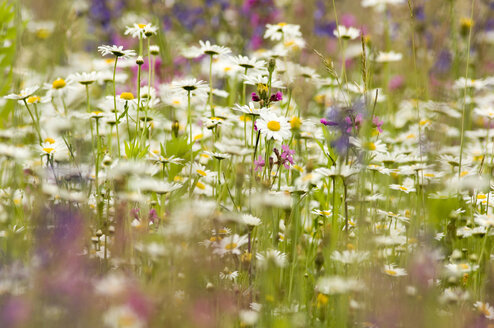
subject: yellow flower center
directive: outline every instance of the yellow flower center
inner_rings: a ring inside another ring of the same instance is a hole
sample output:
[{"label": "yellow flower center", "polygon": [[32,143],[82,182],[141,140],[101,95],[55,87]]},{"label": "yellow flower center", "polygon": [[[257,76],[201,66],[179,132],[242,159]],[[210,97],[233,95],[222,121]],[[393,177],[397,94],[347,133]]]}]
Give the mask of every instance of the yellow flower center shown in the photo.
[{"label": "yellow flower center", "polygon": [[206,176],[207,175],[205,171],[199,169],[195,171],[197,172],[197,173],[202,176]]},{"label": "yellow flower center", "polygon": [[146,27],[147,24],[138,24],[138,27],[142,29],[142,28]]},{"label": "yellow flower center", "polygon": [[435,174],[429,173],[425,173],[424,176],[427,177],[435,177]]},{"label": "yellow flower center", "polygon": [[477,199],[486,199],[487,196],[484,194],[479,194],[478,196],[477,194]]},{"label": "yellow flower center", "polygon": [[290,124],[292,129],[300,129],[302,122],[299,117],[293,116],[291,120],[290,119]]},{"label": "yellow flower center", "polygon": [[283,27],[287,25],[287,23],[283,22],[282,22],[278,23],[279,28],[280,27]]},{"label": "yellow flower center", "polygon": [[40,101],[40,97],[38,96],[32,96],[28,98],[27,101],[27,102],[31,104],[34,103],[38,103]]},{"label": "yellow flower center", "polygon": [[462,263],[458,266],[463,270],[468,270],[470,269],[469,265],[465,263]]},{"label": "yellow flower center", "polygon": [[238,245],[235,243],[230,243],[226,245],[225,244],[225,249],[227,250],[231,250],[235,249]]},{"label": "yellow flower center", "polygon": [[197,182],[196,186],[200,189],[203,190],[205,190],[206,186],[202,183],[201,182]]},{"label": "yellow flower center", "polygon": [[55,89],[60,89],[65,87],[66,85],[66,83],[64,79],[60,78],[59,78],[54,81],[53,80],[52,87]]},{"label": "yellow flower center", "polygon": [[464,171],[460,173],[461,178],[462,177],[466,176],[469,172],[468,171]]},{"label": "yellow flower center", "polygon": [[388,269],[390,270],[385,270],[385,273],[389,274],[387,275],[396,276],[397,274],[398,273],[394,270]]},{"label": "yellow flower center", "polygon": [[198,134],[198,135],[194,137],[194,141],[201,139],[203,136],[203,134]]},{"label": "yellow flower center", "polygon": [[55,142],[56,141],[52,138],[47,138],[43,141],[50,143],[50,144],[54,144]]},{"label": "yellow flower center", "polygon": [[399,189],[403,191],[408,191],[408,189],[407,188],[403,186],[399,186]]},{"label": "yellow flower center", "polygon": [[122,94],[121,92],[120,98],[128,101],[131,100],[135,99],[134,98],[133,94],[130,92],[123,92]]},{"label": "yellow flower center", "polygon": [[54,150],[54,148],[46,147],[42,149],[44,150],[43,151],[49,154],[51,154]]},{"label": "yellow flower center", "polygon": [[181,102],[178,100],[174,100],[173,99],[172,104],[177,105],[179,105]]},{"label": "yellow flower center", "polygon": [[267,124],[268,129],[272,131],[279,131],[281,127],[280,123],[277,121],[269,121]]},{"label": "yellow flower center", "polygon": [[376,150],[377,148],[375,144],[376,143],[370,142],[369,142],[365,144],[365,148],[372,151]]}]

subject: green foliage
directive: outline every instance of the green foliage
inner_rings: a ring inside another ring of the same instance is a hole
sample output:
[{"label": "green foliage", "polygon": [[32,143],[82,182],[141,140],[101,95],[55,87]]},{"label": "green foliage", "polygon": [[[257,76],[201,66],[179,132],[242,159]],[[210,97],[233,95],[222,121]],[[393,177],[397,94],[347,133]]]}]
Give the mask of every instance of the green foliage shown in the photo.
[{"label": "green foliage", "polygon": [[[18,30],[15,23],[15,6],[6,0],[0,2],[0,70],[2,73],[2,79],[0,79],[0,95],[5,95],[11,87],[13,79],[13,67],[16,51],[16,41],[18,34]],[[8,102],[0,111],[0,116],[3,122],[15,104]],[[4,125],[1,122],[0,125]]]}]

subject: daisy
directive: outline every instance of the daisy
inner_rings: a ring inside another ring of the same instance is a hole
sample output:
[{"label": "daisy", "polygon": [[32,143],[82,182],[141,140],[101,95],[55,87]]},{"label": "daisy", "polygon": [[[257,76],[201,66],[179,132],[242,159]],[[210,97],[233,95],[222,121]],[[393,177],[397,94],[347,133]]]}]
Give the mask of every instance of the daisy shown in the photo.
[{"label": "daisy", "polygon": [[393,62],[400,61],[402,58],[403,57],[401,53],[398,53],[393,51],[387,52],[383,52],[381,51],[375,59],[376,62],[384,63],[389,62]]},{"label": "daisy", "polygon": [[481,226],[489,228],[494,226],[494,217],[493,215],[481,214],[475,214],[475,223]]},{"label": "daisy", "polygon": [[331,258],[332,260],[346,264],[359,263],[364,261],[365,260],[369,257],[369,252],[358,252],[354,250],[344,250],[343,252],[335,251],[332,253]]},{"label": "daisy", "polygon": [[315,287],[315,289],[319,292],[327,295],[342,294],[350,292],[356,292],[361,291],[364,287],[361,282],[353,278],[344,278],[337,276],[330,276],[328,277],[319,278]]},{"label": "daisy", "polygon": [[127,26],[124,35],[129,35],[129,34],[134,38],[144,39],[153,35],[156,35],[158,28],[157,26],[154,26],[150,23],[146,24],[134,24],[131,26]]},{"label": "daisy", "polygon": [[[267,85],[268,83],[268,77],[263,75],[255,74],[257,75],[242,75],[243,80],[244,78],[244,83],[247,84],[256,86],[260,84]],[[274,77],[272,77],[271,84],[271,88],[285,89],[284,83]]]},{"label": "daisy", "polygon": [[414,192],[416,191],[413,180],[409,178],[406,178],[402,185],[394,184],[389,185],[390,188],[394,190],[397,190],[402,191],[406,193]]},{"label": "daisy", "polygon": [[291,39],[302,36],[299,25],[289,24],[282,22],[274,25],[272,24],[266,24],[266,30],[264,36],[265,39],[269,39],[273,41],[279,41],[285,38],[287,39]]},{"label": "daisy", "polygon": [[250,214],[243,214],[241,217],[241,222],[246,225],[250,227],[254,227],[259,225],[262,223],[261,219]]},{"label": "daisy", "polygon": [[260,108],[256,108],[253,102],[249,102],[249,104],[247,105],[243,105],[235,104],[235,106],[231,109],[233,110],[241,112],[245,114],[247,114],[255,116],[259,116],[262,111],[264,111],[264,110]]},{"label": "daisy", "polygon": [[221,55],[219,56],[225,55],[231,53],[231,50],[228,48],[223,46],[213,45],[208,41],[204,42],[205,41],[199,41],[200,47],[200,51],[204,54],[212,56],[217,55]]},{"label": "daisy", "polygon": [[222,258],[226,254],[234,254],[239,255],[241,254],[240,247],[248,242],[247,236],[240,236],[236,234],[235,235],[229,236],[224,238],[218,243],[212,246],[214,247],[213,253],[221,256]]},{"label": "daisy", "polygon": [[353,27],[346,28],[348,27],[342,25],[338,25],[336,29],[333,31],[333,35],[344,40],[353,40],[360,36],[360,31]]},{"label": "daisy", "polygon": [[233,63],[247,70],[250,69],[254,69],[261,70],[265,68],[266,62],[263,60],[259,60],[256,58],[250,58],[246,56],[238,55],[240,56],[232,57],[231,59]]},{"label": "daisy", "polygon": [[278,267],[282,268],[286,266],[288,262],[288,259],[286,254],[278,250],[272,249],[268,249],[268,250],[256,254],[256,258],[260,267],[265,268],[266,268],[269,262],[273,263]]},{"label": "daisy", "polygon": [[392,264],[390,265],[385,265],[383,271],[386,275],[393,276],[393,277],[406,276],[407,274],[406,270],[402,268],[399,268]]},{"label": "daisy", "polygon": [[380,153],[386,153],[387,151],[387,147],[385,143],[384,143],[380,140],[378,140],[374,142],[371,141],[363,143],[361,140],[353,137],[350,137],[350,143],[357,147],[359,149],[369,151],[367,152],[375,154]]},{"label": "daisy", "polygon": [[34,94],[39,88],[39,86],[32,86],[34,87],[29,87],[22,90],[17,94],[13,93],[3,97],[6,99],[17,100],[24,100],[28,98]]},{"label": "daisy", "polygon": [[475,308],[484,315],[487,319],[492,320],[494,320],[494,308],[488,303],[477,301],[474,305]]},{"label": "daisy", "polygon": [[205,81],[199,80],[199,81],[194,78],[192,79],[186,79],[179,81],[173,81],[171,86],[174,90],[178,91],[179,94],[183,94],[187,95],[190,91],[191,95],[196,95],[207,96],[207,95],[209,88]]},{"label": "daisy", "polygon": [[100,73],[98,72],[93,71],[89,73],[85,72],[81,73],[75,73],[68,76],[67,79],[69,81],[73,81],[79,83],[83,85],[89,85],[93,83],[99,79],[99,77]]},{"label": "daisy", "polygon": [[265,135],[267,139],[274,139],[281,142],[283,140],[289,138],[291,134],[290,129],[290,125],[287,121],[285,117],[277,115],[271,112],[264,112],[260,114],[260,118],[256,122],[257,127],[263,135]]},{"label": "daisy", "polygon": [[229,280],[233,281],[238,277],[239,273],[238,271],[232,271],[226,270],[222,272],[221,271],[219,275],[221,279],[225,280]]},{"label": "daisy", "polygon": [[122,59],[127,59],[136,55],[135,51],[133,50],[125,50],[124,51],[123,46],[117,46],[115,45],[111,46],[107,45],[103,45],[98,47],[98,51],[100,52],[102,56],[111,55],[115,55],[113,56],[124,58]]}]

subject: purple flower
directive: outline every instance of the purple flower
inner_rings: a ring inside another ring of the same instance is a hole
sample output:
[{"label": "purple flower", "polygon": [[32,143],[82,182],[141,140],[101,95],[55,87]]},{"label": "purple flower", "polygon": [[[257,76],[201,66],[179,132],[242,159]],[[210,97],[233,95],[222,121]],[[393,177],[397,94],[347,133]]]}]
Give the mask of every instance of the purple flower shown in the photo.
[{"label": "purple flower", "polygon": [[282,100],[282,96],[283,96],[282,92],[278,91],[278,92],[275,93],[277,94],[272,94],[270,98],[270,101],[273,102],[281,101]]},{"label": "purple flower", "polygon": [[255,171],[262,170],[262,169],[265,165],[265,160],[261,157],[263,156],[259,155],[257,160],[254,161],[255,167]]},{"label": "purple flower", "polygon": [[251,94],[251,97],[252,101],[257,102],[259,102],[261,100],[259,96],[254,92]]},{"label": "purple flower", "polygon": [[330,121],[324,118],[323,117],[320,121],[320,123],[324,124],[326,126],[336,126],[339,124],[336,122]]},{"label": "purple flower", "polygon": [[288,145],[282,145],[282,149],[283,151],[281,155],[282,162],[286,169],[287,169],[291,168],[289,164],[293,165],[294,164],[293,155],[295,154],[295,150],[291,150]]},{"label": "purple flower", "polygon": [[381,128],[384,122],[379,119],[379,117],[375,116],[372,120],[372,122],[376,127],[380,134],[381,133],[383,132],[383,129]]}]

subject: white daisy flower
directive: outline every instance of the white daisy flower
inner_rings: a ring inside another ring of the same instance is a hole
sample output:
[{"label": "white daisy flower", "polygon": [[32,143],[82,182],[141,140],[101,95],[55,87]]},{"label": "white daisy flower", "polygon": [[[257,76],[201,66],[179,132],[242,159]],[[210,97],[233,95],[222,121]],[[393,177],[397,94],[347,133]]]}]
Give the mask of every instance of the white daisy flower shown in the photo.
[{"label": "white daisy flower", "polygon": [[100,52],[102,56],[111,55],[115,55],[113,56],[124,58],[122,59],[127,59],[136,55],[135,51],[133,50],[125,50],[124,51],[123,46],[117,46],[115,45],[111,46],[107,45],[103,45],[98,47],[98,51]]},{"label": "white daisy flower", "polygon": [[282,22],[274,25],[272,24],[266,24],[266,30],[264,36],[265,39],[269,39],[273,41],[279,41],[283,39],[283,38],[288,39],[293,39],[298,37],[302,37],[302,33],[300,31],[300,26],[293,24],[289,24]]},{"label": "white daisy flower", "polygon": [[219,56],[225,55],[231,53],[230,49],[226,47],[217,45],[212,45],[209,40],[204,42],[205,41],[199,41],[200,46],[200,50],[203,54],[215,56],[213,55],[221,55]]},{"label": "white daisy flower", "polygon": [[127,26],[126,28],[125,35],[129,35],[129,34],[134,38],[144,39],[153,35],[156,35],[158,28],[157,26],[154,26],[150,23],[146,24],[134,24],[131,26]]},{"label": "white daisy flower", "polygon": [[375,59],[376,62],[384,63],[389,62],[394,62],[402,60],[403,55],[400,53],[399,53],[392,51],[388,52],[384,52],[380,51]]},{"label": "white daisy flower", "polygon": [[387,275],[395,277],[404,276],[408,275],[407,274],[406,270],[402,268],[396,267],[396,266],[392,264],[390,265],[384,265],[384,267],[383,272]]},{"label": "white daisy flower", "polygon": [[34,94],[39,88],[39,86],[32,86],[34,87],[29,87],[22,90],[17,94],[13,93],[3,97],[3,98],[7,99],[18,100],[24,100],[28,98]]},{"label": "white daisy flower", "polygon": [[477,301],[474,305],[474,307],[488,319],[490,320],[494,320],[494,308],[488,303]]},{"label": "white daisy flower", "polygon": [[226,254],[234,254],[239,255],[241,254],[240,247],[248,242],[247,236],[240,236],[236,234],[235,235],[229,236],[224,238],[218,243],[212,246],[214,247],[213,253],[222,256]]},{"label": "white daisy flower", "polygon": [[290,125],[287,121],[285,117],[277,115],[271,112],[264,112],[260,114],[260,119],[256,120],[256,125],[262,134],[266,136],[267,139],[274,139],[280,142],[284,140],[289,138],[291,134],[290,129]]},{"label": "white daisy flower", "polygon": [[336,29],[333,31],[333,35],[339,38],[346,40],[353,40],[360,36],[360,31],[353,27],[346,28],[348,27],[342,25],[338,25]]}]

